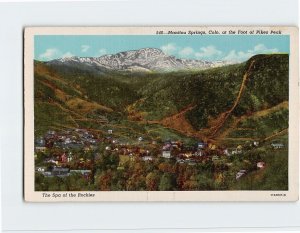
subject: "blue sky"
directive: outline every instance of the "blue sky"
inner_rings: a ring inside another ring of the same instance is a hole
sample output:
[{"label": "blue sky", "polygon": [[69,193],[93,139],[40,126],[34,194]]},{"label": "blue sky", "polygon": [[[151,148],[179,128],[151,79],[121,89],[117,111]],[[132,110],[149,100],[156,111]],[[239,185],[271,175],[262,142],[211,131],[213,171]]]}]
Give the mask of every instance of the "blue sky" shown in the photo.
[{"label": "blue sky", "polygon": [[167,54],[182,58],[206,60],[224,60],[238,62],[244,61],[256,54],[265,53],[289,53],[289,36],[285,35],[252,35],[248,36],[238,35],[198,35],[142,35],[52,35],[37,35],[34,41],[35,45],[34,58],[37,60],[46,61],[59,58],[75,56],[86,57],[95,57],[130,50],[134,50],[148,47],[153,48],[160,48]]}]

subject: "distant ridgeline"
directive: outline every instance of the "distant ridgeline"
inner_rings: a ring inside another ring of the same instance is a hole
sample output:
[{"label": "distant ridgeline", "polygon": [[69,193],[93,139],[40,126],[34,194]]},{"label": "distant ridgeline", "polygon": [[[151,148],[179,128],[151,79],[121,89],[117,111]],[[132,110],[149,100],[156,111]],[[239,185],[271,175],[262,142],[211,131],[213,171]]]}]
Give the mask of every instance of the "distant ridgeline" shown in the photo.
[{"label": "distant ridgeline", "polygon": [[110,129],[120,137],[135,138],[141,135],[146,139],[159,139],[164,140],[173,138],[213,140],[217,143],[230,143],[241,140],[263,140],[288,128],[288,111],[289,57],[285,54],[273,54],[271,55],[255,55],[245,63],[229,65],[224,64],[220,67],[214,68],[208,67],[204,70],[187,69],[164,72],[140,68],[133,71],[129,69],[117,70],[97,68],[95,64],[88,65],[79,61],[61,62],[57,61],[47,62],[35,61],[34,69],[35,125],[35,136],[43,135],[46,131],[75,128],[85,128],[94,129],[100,132]]}]

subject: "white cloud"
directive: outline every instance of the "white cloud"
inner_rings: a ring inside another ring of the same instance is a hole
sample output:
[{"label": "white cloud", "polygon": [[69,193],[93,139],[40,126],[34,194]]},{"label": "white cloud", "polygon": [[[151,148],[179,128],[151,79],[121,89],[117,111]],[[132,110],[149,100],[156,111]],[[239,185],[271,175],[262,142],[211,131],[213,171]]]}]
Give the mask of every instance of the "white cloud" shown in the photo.
[{"label": "white cloud", "polygon": [[254,50],[249,50],[245,52],[244,51],[240,51],[232,50],[228,53],[228,55],[223,58],[223,60],[237,62],[244,61],[248,59],[252,56],[255,55],[253,51]]},{"label": "white cloud", "polygon": [[182,49],[177,53],[181,56],[184,57],[185,57],[189,56],[193,54],[194,54],[194,49],[190,47],[186,47]]},{"label": "white cloud", "polygon": [[264,44],[259,44],[254,47],[254,51],[258,53],[277,53],[278,51],[278,49],[277,48],[273,48],[271,49],[267,48]]},{"label": "white cloud", "polygon": [[81,52],[87,52],[89,50],[90,46],[88,45],[81,45]]},{"label": "white cloud", "polygon": [[161,50],[165,53],[170,55],[171,54],[177,50],[177,48],[175,44],[173,43],[168,43],[168,44],[161,46]]},{"label": "white cloud", "polygon": [[220,57],[218,56],[222,55],[222,51],[218,50],[215,46],[209,45],[210,46],[200,48],[200,52],[196,52],[195,55],[198,58],[205,58]]},{"label": "white cloud", "polygon": [[232,50],[222,59],[228,61],[239,62],[244,61],[257,54],[264,54],[277,53],[279,49],[275,48],[270,48],[272,49],[267,48],[264,44],[257,44],[257,45],[253,47],[254,48],[246,51],[240,51]]},{"label": "white cloud", "polygon": [[59,57],[60,51],[58,49],[54,48],[48,48],[50,49],[45,49],[47,50],[43,53],[39,55],[39,58],[45,60],[50,60],[56,58],[58,55]]},{"label": "white cloud", "polygon": [[206,59],[212,59],[219,58],[223,53],[214,46],[210,45],[206,47],[201,47],[200,50],[197,51],[191,47],[187,46],[188,47],[179,47],[174,43],[168,43],[168,44],[161,46],[161,50],[165,53],[171,55],[177,54],[180,57],[187,58]]},{"label": "white cloud", "polygon": [[263,44],[259,44],[253,47],[255,48],[252,50],[256,51],[260,51],[265,50],[267,49],[265,45]]},{"label": "white cloud", "polygon": [[99,50],[97,56],[101,56],[107,54],[107,50],[103,48]]},{"label": "white cloud", "polygon": [[62,55],[62,58],[71,57],[73,57],[75,55],[70,52],[66,52],[66,53]]}]

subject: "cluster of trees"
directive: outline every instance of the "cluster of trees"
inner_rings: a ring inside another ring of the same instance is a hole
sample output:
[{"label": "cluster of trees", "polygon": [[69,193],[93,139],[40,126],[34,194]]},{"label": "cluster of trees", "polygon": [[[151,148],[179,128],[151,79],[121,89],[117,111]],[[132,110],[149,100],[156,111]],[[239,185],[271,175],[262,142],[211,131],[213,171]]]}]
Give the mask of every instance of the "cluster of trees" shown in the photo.
[{"label": "cluster of trees", "polygon": [[[121,111],[128,105],[134,102],[141,97],[137,93],[136,85],[139,85],[134,82],[130,84],[123,80],[130,77],[132,75],[126,75],[126,73],[110,72],[99,72],[95,71],[87,70],[82,67],[66,66],[52,64],[48,65],[48,69],[52,72],[52,75],[58,75],[68,81],[71,86],[76,87],[80,87],[79,90],[86,98],[109,107],[115,110]],[[68,93],[70,93],[73,97],[73,94],[66,89],[63,89]],[[141,81],[144,79],[140,79],[140,83]]]},{"label": "cluster of trees", "polygon": [[199,176],[200,166],[194,167],[180,164],[180,165],[170,161],[160,161],[159,160],[152,162],[137,161],[125,163],[122,169],[113,170],[111,167],[105,170],[97,170],[95,180],[95,184],[98,190],[116,190],[139,191],[147,190],[150,191],[162,191],[185,190],[208,190],[213,189],[213,173],[208,171]]},{"label": "cluster of trees", "polygon": [[[71,174],[65,177],[45,177],[37,171],[35,179],[35,189],[39,191],[58,191],[90,190],[115,191],[119,190],[138,191],[148,190],[153,191],[192,190],[211,190],[222,187],[216,187],[214,179],[214,171],[221,174],[226,167],[221,168],[215,165],[210,161],[206,161],[205,163],[196,165],[180,164],[173,160],[166,160],[161,158],[157,158],[152,161],[145,162],[139,158],[134,158],[121,161],[119,155],[113,152],[103,150],[95,154],[89,152],[84,155],[85,160],[89,159],[92,163],[85,167],[78,166],[76,152],[73,152],[75,158],[67,165],[72,169],[90,169],[92,173],[89,179],[79,174]],[[49,154],[40,153],[36,161],[36,165],[45,165],[43,161]],[[46,169],[52,170],[51,166]]]},{"label": "cluster of trees", "polygon": [[289,74],[289,58],[287,54],[279,54],[275,55],[259,55],[252,57],[247,63],[246,61],[245,67],[249,66],[250,62],[254,60],[254,64],[249,74],[249,78],[246,84],[246,88],[241,99],[240,103],[234,111],[235,115],[242,115],[271,107],[288,100]]},{"label": "cluster of trees", "polygon": [[[187,114],[188,119],[196,129],[202,128],[206,126],[207,120],[210,116],[214,117],[225,111],[231,106],[235,99],[244,75],[253,59],[255,59],[254,65],[249,73],[250,77],[246,84],[247,87],[244,92],[239,105],[233,113],[238,116],[242,115],[268,107],[273,106],[288,99],[288,55],[279,54],[281,55],[262,55],[254,56],[245,63],[201,71],[193,72],[181,72],[138,74],[113,72],[94,72],[74,67],[57,66],[53,64],[48,67],[52,76],[59,75],[69,82],[71,87],[80,87],[80,91],[89,99],[122,112],[129,105],[140,99],[144,100],[137,102],[135,107],[137,111],[147,112],[147,119],[152,120],[159,119],[172,114],[192,103],[198,106]],[[73,89],[64,86],[60,83],[52,83],[72,96],[77,96]],[[53,96],[53,93],[48,90],[47,95]],[[41,78],[37,74],[37,80]],[[37,83],[37,89],[41,84]],[[36,89],[36,93],[42,93]]]},{"label": "cluster of trees", "polygon": [[[36,173],[35,180],[35,189],[38,191],[82,191],[86,190],[95,191],[167,191],[210,190],[261,190],[265,189],[274,190],[279,189],[286,190],[288,183],[288,167],[287,150],[275,151],[271,151],[266,146],[246,151],[242,155],[238,155],[222,158],[218,161],[205,160],[201,163],[190,165],[186,163],[178,163],[174,160],[168,159],[157,158],[152,161],[145,162],[138,158],[122,161],[119,155],[113,152],[104,151],[100,153],[94,158],[93,163],[89,168],[92,172],[89,178],[85,177],[80,174],[71,174],[65,177],[44,177],[42,174]],[[265,170],[258,173],[256,165],[258,161],[264,161],[268,165]],[[237,181],[235,175],[241,169],[247,170],[246,176]],[[87,154],[88,157],[93,154]]]},{"label": "cluster of trees", "polygon": [[237,182],[233,183],[230,189],[235,190],[288,190],[288,153],[286,149],[282,150],[277,150],[266,153],[261,155],[262,159],[266,163],[266,167],[263,171],[250,173],[246,176],[241,179]]},{"label": "cluster of trees", "polygon": [[233,130],[229,135],[230,137],[253,138],[264,138],[282,130],[288,128],[288,120],[289,112],[288,107],[282,107],[273,112],[271,111],[267,112],[263,115],[258,117],[255,116],[251,117],[251,116],[243,120],[238,123],[237,128],[243,128],[243,130]]},{"label": "cluster of trees", "polygon": [[186,190],[225,190],[230,186],[230,182],[234,182],[234,176],[229,177],[229,167],[225,164],[217,164],[209,160],[205,160],[201,163],[192,164],[184,163],[177,163],[175,159],[171,159],[155,158],[154,160],[146,162],[138,158],[134,158],[124,161],[120,161],[120,158],[117,154],[108,152],[103,152],[99,158],[95,160],[95,186],[96,190],[111,190],[142,191],[146,190],[151,191],[163,191]]},{"label": "cluster of trees", "polygon": [[41,174],[36,172],[35,175],[35,190],[38,191],[80,191],[95,190],[95,187],[92,181],[92,179],[88,179],[80,174],[76,173],[72,173],[71,175],[64,177],[56,177],[58,176],[50,177],[46,177]]}]

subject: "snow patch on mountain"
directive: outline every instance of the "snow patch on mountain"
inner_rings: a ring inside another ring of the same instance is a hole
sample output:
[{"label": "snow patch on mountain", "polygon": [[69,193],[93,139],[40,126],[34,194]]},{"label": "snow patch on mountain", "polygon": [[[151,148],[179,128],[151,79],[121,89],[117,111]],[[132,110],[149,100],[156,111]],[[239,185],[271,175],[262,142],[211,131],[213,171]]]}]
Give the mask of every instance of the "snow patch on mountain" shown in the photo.
[{"label": "snow patch on mountain", "polygon": [[100,57],[67,57],[54,60],[47,62],[50,64],[63,64],[76,66],[77,65],[84,65],[87,67],[89,66],[93,68],[100,69],[119,71],[135,71],[139,72],[148,71],[157,71],[162,72],[184,70],[200,70],[207,69],[215,67],[219,67],[230,64],[232,64],[226,61],[208,61],[188,59],[181,59],[165,54],[162,50],[155,48],[143,48],[143,49],[127,51],[122,52],[108,55],[104,55]]}]

